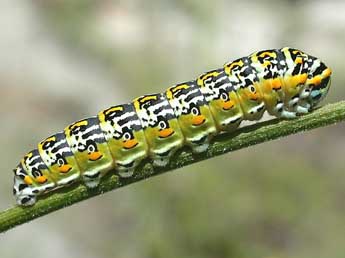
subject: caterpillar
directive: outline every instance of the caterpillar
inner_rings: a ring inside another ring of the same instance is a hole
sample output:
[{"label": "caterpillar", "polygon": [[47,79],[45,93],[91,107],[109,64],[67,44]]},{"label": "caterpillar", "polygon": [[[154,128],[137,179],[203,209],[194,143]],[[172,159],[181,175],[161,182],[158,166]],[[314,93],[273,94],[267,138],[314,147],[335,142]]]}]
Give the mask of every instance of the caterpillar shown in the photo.
[{"label": "caterpillar", "polygon": [[197,79],[171,86],[163,93],[144,95],[127,104],[117,105],[101,111],[96,116],[78,121],[66,127],[63,131],[53,135],[40,142],[37,148],[24,156],[14,170],[14,183],[13,192],[19,205],[27,206],[35,204],[38,196],[81,180],[88,187],[92,188],[97,186],[103,176],[112,170],[121,178],[133,176],[135,169],[142,160],[149,157],[154,166],[164,166],[168,164],[171,157],[178,149],[185,145],[189,146],[195,154],[206,151],[211,140],[215,135],[236,130],[243,120],[260,120],[265,111],[278,118],[290,119],[311,112],[327,94],[330,86],[331,69],[317,58],[296,49],[285,47],[286,48],[259,51],[225,64],[222,68],[209,71],[201,75]]}]

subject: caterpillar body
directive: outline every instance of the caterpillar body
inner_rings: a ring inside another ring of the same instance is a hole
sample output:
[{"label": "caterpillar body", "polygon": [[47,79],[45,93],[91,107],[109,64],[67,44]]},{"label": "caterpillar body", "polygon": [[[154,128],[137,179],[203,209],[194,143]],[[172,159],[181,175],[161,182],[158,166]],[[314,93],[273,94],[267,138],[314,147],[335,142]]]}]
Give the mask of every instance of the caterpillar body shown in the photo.
[{"label": "caterpillar body", "polygon": [[281,49],[259,51],[247,56],[225,64],[222,68],[206,72],[196,79],[170,87],[164,93],[152,94],[138,97],[130,103],[114,106],[100,112],[97,116],[81,120],[66,127],[63,132],[58,133],[40,142],[38,148],[26,154],[14,171],[14,183],[13,192],[19,205],[32,205],[36,202],[37,196],[81,180],[89,187],[96,187],[103,175],[114,169],[119,177],[131,177],[139,163],[145,158],[150,157],[154,166],[165,166],[176,151],[184,145],[189,145],[194,153],[206,152],[210,141],[215,135],[236,130],[243,120],[259,120],[265,111],[274,116],[289,119],[310,112],[325,96],[329,90],[331,70],[317,58],[296,49],[286,47]]}]

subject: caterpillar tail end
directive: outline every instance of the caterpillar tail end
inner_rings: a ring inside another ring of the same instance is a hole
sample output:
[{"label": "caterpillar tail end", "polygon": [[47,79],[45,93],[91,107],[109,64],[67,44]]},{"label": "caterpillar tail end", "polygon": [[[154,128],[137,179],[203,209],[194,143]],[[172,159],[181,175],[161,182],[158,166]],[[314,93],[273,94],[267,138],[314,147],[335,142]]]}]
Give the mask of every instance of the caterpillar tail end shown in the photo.
[{"label": "caterpillar tail end", "polygon": [[18,205],[23,206],[32,206],[36,203],[37,199],[36,201],[36,196],[30,195],[19,195],[17,196],[16,197],[16,201]]}]

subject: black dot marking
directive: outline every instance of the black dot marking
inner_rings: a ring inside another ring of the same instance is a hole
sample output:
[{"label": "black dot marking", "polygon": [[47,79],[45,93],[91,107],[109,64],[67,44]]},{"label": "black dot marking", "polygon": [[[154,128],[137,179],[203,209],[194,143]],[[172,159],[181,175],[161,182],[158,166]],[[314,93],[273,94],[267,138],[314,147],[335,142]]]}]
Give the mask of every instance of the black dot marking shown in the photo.
[{"label": "black dot marking", "polygon": [[21,191],[29,186],[25,184],[20,184],[18,188],[19,191]]},{"label": "black dot marking", "polygon": [[241,120],[240,116],[239,118],[233,120],[229,123],[235,123],[239,121],[240,120]]},{"label": "black dot marking", "polygon": [[121,164],[119,165],[126,168],[130,168],[134,166],[134,161],[131,162],[127,164]]},{"label": "black dot marking", "polygon": [[13,194],[14,196],[17,192],[17,191],[14,187],[13,189]]},{"label": "black dot marking", "polygon": [[197,145],[201,145],[202,144],[207,140],[208,136],[206,135],[204,136],[198,140],[193,140],[192,143]]},{"label": "black dot marking", "polygon": [[[164,157],[168,156],[169,155],[171,151],[169,149],[168,151],[161,153],[157,153],[157,156]],[[163,158],[162,159],[163,161]]]},{"label": "black dot marking", "polygon": [[36,189],[32,191],[32,193],[37,194],[40,192],[38,191],[40,190]]},{"label": "black dot marking", "polygon": [[30,197],[25,197],[21,200],[21,204],[25,204],[29,202],[31,199]]},{"label": "black dot marking", "polygon": [[99,177],[100,173],[101,172],[97,172],[96,174],[91,175],[85,174],[84,176],[88,178],[92,178],[91,179]]},{"label": "black dot marking", "polygon": [[257,110],[259,112],[263,110],[264,108],[264,106],[260,106]]}]

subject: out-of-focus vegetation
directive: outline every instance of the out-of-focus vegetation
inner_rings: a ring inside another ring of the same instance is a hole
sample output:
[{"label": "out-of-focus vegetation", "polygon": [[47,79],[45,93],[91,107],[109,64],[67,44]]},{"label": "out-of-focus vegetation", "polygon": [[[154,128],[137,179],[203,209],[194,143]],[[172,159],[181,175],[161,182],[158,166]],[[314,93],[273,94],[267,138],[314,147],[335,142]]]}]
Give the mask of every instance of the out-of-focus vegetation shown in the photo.
[{"label": "out-of-focus vegetation", "polygon": [[[228,60],[237,58],[259,49],[294,46],[323,59],[333,70],[333,86],[325,103],[345,99],[344,77],[345,39],[344,33],[345,21],[345,4],[340,1],[195,1],[76,1],[56,0],[52,1],[5,1],[0,4],[0,35],[1,127],[1,172],[0,205],[2,210],[11,205],[12,169],[24,153],[44,137],[61,129],[67,124],[83,117],[96,114],[101,108],[127,101],[140,94],[158,92],[175,83],[191,79],[203,72],[220,66]],[[344,125],[337,125],[247,149],[185,168],[183,173],[166,174],[60,211],[1,235],[1,257],[46,257],[70,256],[77,257],[207,257],[343,257],[345,253],[345,209]]]}]

